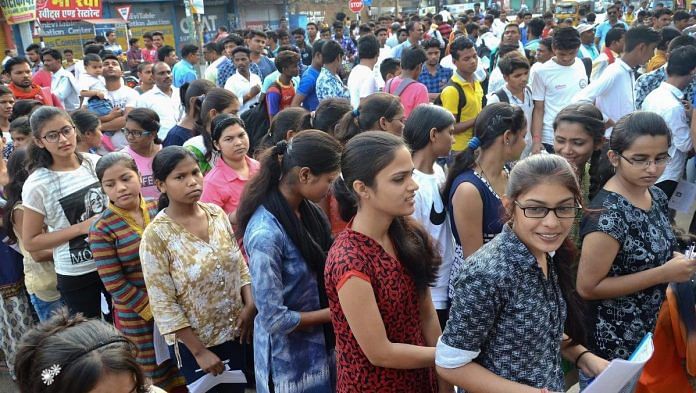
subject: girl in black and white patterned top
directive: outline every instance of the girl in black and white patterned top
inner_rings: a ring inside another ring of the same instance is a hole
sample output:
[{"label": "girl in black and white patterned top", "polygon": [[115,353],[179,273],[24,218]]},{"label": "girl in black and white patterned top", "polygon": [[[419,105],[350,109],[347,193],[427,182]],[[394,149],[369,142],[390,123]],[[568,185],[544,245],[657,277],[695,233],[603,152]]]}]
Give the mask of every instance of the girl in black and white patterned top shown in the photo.
[{"label": "girl in black and white patterned top", "polygon": [[578,299],[573,290],[570,265],[573,260],[572,244],[567,238],[579,210],[582,197],[572,166],[562,157],[551,155],[535,155],[517,163],[510,175],[503,201],[509,219],[500,234],[469,257],[454,280],[454,293],[449,320],[436,348],[436,364],[439,375],[448,382],[472,392],[539,392],[564,390],[564,379],[561,367],[561,356],[575,362],[577,366],[590,375],[599,374],[609,363],[585,350],[582,317]]},{"label": "girl in black and white patterned top", "polygon": [[635,112],[622,118],[616,125],[611,136],[607,158],[615,172],[593,199],[581,226],[582,250],[577,279],[577,290],[582,297],[590,301],[585,325],[588,332],[588,347],[596,354],[609,360],[628,358],[644,336],[654,329],[659,309],[664,299],[666,283],[687,281],[696,270],[696,260],[689,260],[674,251],[675,239],[670,223],[665,193],[653,186],[669,161],[670,131],[662,118],[656,114],[648,112]]}]

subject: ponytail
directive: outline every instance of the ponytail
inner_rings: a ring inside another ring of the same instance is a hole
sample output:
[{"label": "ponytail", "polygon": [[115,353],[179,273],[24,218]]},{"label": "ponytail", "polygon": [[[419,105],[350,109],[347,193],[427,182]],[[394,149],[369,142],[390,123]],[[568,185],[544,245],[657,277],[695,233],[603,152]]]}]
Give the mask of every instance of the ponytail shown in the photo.
[{"label": "ponytail", "polygon": [[235,231],[237,238],[241,239],[243,236],[249,221],[254,213],[262,203],[266,195],[278,187],[282,171],[281,160],[287,150],[288,142],[282,140],[274,146],[267,149],[259,156],[260,166],[259,171],[247,185],[244,189],[240,204],[237,210],[237,218],[239,230]]},{"label": "ponytail", "polygon": [[168,197],[166,193],[161,193],[158,199],[158,206],[157,204],[158,211],[161,211],[165,209],[169,206],[169,201]]},{"label": "ponytail", "polygon": [[442,199],[446,206],[449,203],[451,190],[454,181],[461,173],[474,167],[477,157],[476,151],[480,148],[483,151],[487,150],[495,141],[500,136],[504,134],[508,130],[516,134],[525,127],[525,119],[524,112],[519,107],[513,106],[507,103],[494,103],[483,108],[483,109],[476,118],[474,125],[474,135],[470,141],[466,149],[457,154],[449,171],[443,190]]}]

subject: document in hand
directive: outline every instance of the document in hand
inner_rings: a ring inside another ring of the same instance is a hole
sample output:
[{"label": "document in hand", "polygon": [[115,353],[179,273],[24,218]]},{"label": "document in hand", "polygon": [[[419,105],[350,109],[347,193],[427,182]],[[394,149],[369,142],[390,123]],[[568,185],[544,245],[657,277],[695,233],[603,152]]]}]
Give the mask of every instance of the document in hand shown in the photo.
[{"label": "document in hand", "polygon": [[654,350],[652,337],[652,333],[648,333],[642,340],[628,360],[618,359],[611,361],[609,365],[584,391],[584,393],[628,393],[634,390],[643,368],[652,355]]},{"label": "document in hand", "polygon": [[230,370],[229,366],[225,365],[225,370],[222,374],[215,376],[209,373],[205,374],[205,375],[189,385],[187,387],[190,393],[203,393],[207,392],[214,387],[220,384],[229,383],[246,383],[247,381],[245,376],[241,370]]}]

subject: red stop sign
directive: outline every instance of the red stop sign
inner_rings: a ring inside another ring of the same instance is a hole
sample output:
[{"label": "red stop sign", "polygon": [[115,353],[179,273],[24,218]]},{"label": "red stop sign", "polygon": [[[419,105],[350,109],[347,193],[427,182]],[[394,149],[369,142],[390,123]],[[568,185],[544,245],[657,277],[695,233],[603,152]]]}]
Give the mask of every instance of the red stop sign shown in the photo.
[{"label": "red stop sign", "polygon": [[349,7],[352,12],[356,13],[360,13],[362,10],[364,5],[362,0],[349,0]]}]

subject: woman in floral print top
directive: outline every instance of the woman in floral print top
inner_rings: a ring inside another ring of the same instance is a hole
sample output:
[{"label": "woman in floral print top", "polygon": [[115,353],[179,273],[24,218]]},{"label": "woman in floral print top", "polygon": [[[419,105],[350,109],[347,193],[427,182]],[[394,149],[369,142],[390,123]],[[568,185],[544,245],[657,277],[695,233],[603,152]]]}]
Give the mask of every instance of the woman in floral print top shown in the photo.
[{"label": "woman in floral print top", "polygon": [[[170,146],[160,151],[153,160],[153,176],[162,195],[160,199],[160,211],[143,233],[140,250],[142,268],[153,316],[158,327],[169,345],[171,356],[177,360],[188,385],[207,373],[218,375],[224,371],[223,361],[233,370],[244,369],[242,342],[248,342],[251,336],[255,308],[251,293],[248,269],[237,245],[227,215],[217,206],[198,202],[202,189],[203,177],[193,154],[180,146]],[[230,384],[224,392],[243,392],[246,384]]]},{"label": "woman in floral print top", "polygon": [[690,260],[675,251],[676,239],[671,226],[667,205],[668,200],[664,192],[653,185],[663,172],[670,159],[668,152],[671,133],[663,118],[652,112],[634,112],[619,120],[613,130],[609,143],[608,160],[615,172],[602,187],[589,205],[595,213],[586,215],[581,225],[582,249],[577,279],[577,288],[580,295],[589,301],[588,314],[585,324],[588,331],[589,348],[609,360],[628,358],[644,336],[655,328],[659,310],[665,298],[666,285],[671,282],[683,282],[689,280],[696,271],[696,260]]}]

